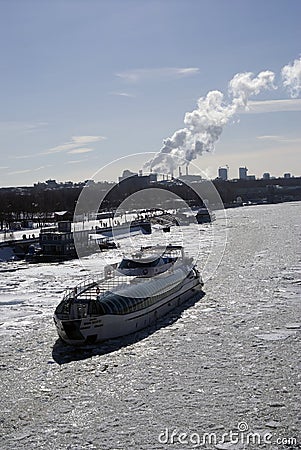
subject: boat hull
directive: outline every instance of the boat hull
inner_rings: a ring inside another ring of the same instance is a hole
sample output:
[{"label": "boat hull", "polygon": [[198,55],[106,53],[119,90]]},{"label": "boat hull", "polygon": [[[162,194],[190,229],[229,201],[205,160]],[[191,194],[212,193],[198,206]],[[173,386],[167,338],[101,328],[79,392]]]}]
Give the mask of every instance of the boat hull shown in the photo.
[{"label": "boat hull", "polygon": [[72,320],[62,320],[55,316],[54,319],[59,336],[67,343],[73,345],[83,345],[106,341],[106,340],[128,335],[145,328],[151,325],[175,308],[183,303],[202,290],[202,283],[197,276],[190,279],[186,278],[179,286],[178,290],[168,295],[156,303],[144,309],[127,314],[110,314],[95,316]]}]

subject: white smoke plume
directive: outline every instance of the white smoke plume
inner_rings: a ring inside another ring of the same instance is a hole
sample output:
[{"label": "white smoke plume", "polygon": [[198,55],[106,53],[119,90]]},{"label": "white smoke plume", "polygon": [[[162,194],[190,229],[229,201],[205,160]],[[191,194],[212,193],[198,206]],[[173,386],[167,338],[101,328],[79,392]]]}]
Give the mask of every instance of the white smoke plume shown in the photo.
[{"label": "white smoke plume", "polygon": [[164,173],[173,172],[177,166],[188,163],[204,153],[213,151],[215,145],[222,133],[224,127],[234,115],[236,113],[247,108],[249,96],[258,95],[262,90],[269,89],[275,89],[274,82],[275,74],[270,71],[261,72],[256,76],[252,73],[237,73],[229,83],[229,91],[230,101],[226,103],[222,92],[218,91],[210,91],[206,97],[201,97],[198,101],[196,109],[185,114],[184,121],[185,127],[177,131],[170,137],[163,141],[163,146],[158,154],[150,161],[146,163],[145,168]]},{"label": "white smoke plume", "polygon": [[297,98],[301,91],[301,57],[298,59],[294,60],[294,62],[283,67],[281,73],[284,87],[288,88],[288,89],[290,93],[293,98]]}]

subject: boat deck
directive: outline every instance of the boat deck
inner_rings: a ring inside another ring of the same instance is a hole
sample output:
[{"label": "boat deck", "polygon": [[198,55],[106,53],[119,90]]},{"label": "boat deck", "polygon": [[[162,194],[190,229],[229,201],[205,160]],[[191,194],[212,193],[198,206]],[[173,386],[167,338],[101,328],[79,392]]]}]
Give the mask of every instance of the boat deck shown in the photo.
[{"label": "boat deck", "polygon": [[123,276],[114,276],[110,277],[105,277],[96,281],[90,279],[83,282],[79,284],[73,288],[67,289],[63,300],[67,300],[71,298],[77,299],[80,303],[81,300],[89,300],[95,298],[99,295],[116,288],[124,286],[129,285],[131,281],[135,277]]}]

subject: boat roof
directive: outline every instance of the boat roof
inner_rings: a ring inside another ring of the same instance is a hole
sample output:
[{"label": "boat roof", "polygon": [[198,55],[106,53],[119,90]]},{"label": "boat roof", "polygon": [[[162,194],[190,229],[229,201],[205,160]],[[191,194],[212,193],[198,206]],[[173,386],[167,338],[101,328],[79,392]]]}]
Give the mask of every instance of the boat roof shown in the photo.
[{"label": "boat roof", "polygon": [[99,302],[105,302],[106,298],[112,299],[112,296],[116,295],[124,297],[139,298],[145,298],[160,294],[168,290],[173,286],[175,286],[181,282],[187,275],[188,271],[184,270],[184,268],[178,268],[172,273],[165,273],[157,276],[156,279],[152,278],[142,283],[132,284],[127,285],[108,292],[99,297]]}]

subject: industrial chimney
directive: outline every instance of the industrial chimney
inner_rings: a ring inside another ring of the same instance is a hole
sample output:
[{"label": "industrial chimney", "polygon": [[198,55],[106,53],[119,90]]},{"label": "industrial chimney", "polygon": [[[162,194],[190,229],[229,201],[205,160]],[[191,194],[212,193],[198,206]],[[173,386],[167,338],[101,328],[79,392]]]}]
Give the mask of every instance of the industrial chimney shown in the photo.
[{"label": "industrial chimney", "polygon": [[190,175],[189,174],[188,169],[188,165],[186,165],[186,176]]}]

